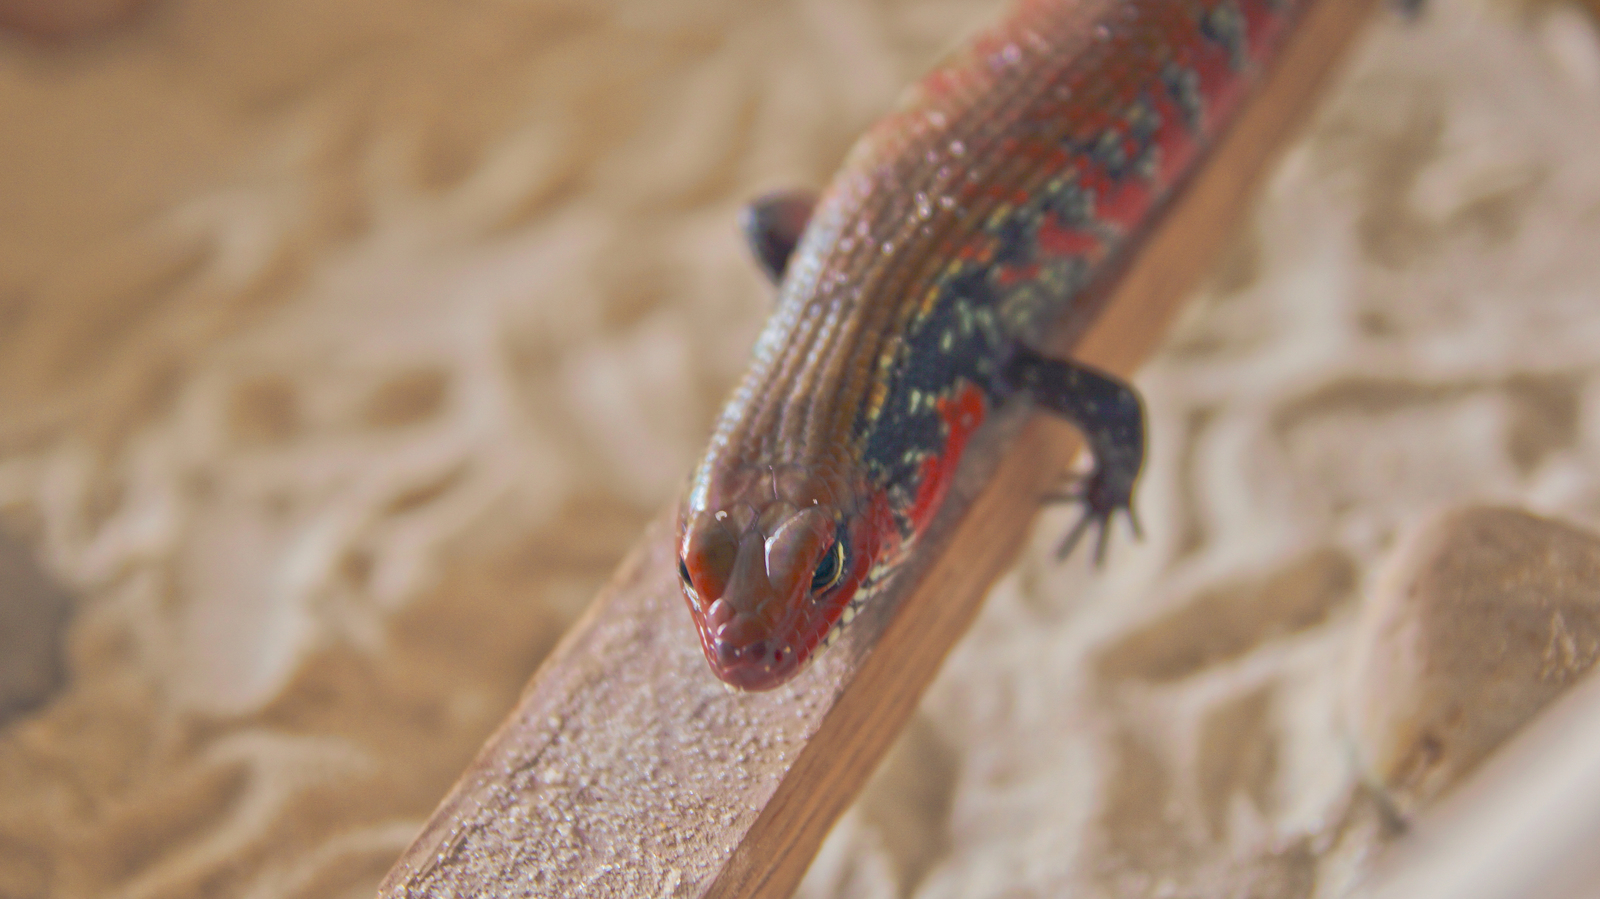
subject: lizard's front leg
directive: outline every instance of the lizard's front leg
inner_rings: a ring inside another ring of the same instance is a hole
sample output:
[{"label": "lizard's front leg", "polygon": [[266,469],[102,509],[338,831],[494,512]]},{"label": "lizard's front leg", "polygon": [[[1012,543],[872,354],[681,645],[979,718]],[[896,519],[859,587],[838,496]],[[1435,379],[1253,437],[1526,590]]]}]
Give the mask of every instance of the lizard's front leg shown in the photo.
[{"label": "lizard's front leg", "polygon": [[1083,502],[1084,515],[1058,548],[1058,557],[1066,558],[1091,525],[1098,527],[1096,562],[1103,560],[1110,521],[1118,510],[1125,511],[1137,536],[1140,528],[1132,506],[1132,493],[1145,456],[1144,410],[1139,396],[1131,386],[1109,374],[1074,361],[1050,359],[1019,343],[1001,366],[997,380],[1002,393],[1024,392],[1036,405],[1066,419],[1084,434],[1094,458],[1094,469],[1074,492],[1046,497]]}]

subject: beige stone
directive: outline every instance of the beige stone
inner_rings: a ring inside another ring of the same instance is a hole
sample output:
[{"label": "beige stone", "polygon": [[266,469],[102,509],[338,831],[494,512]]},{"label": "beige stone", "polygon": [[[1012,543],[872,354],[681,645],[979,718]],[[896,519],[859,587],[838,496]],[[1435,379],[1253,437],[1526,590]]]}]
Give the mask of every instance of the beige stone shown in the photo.
[{"label": "beige stone", "polygon": [[1345,706],[1358,757],[1370,782],[1385,794],[1398,812],[1406,816],[1440,795],[1592,667],[1600,651],[1600,537],[1565,524],[1506,508],[1471,507],[1444,513],[1415,529],[1396,551],[1362,614],[1353,654]]}]

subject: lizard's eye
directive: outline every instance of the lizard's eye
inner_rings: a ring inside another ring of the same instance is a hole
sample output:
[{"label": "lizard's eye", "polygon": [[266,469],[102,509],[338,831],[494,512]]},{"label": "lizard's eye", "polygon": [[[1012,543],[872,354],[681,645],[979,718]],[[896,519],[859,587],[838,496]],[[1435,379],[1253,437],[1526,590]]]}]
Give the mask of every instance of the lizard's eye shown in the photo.
[{"label": "lizard's eye", "polygon": [[844,569],[844,544],[836,539],[830,548],[823,554],[813,574],[811,588],[813,592],[824,591],[836,585],[842,576]]},{"label": "lizard's eye", "polygon": [[680,557],[678,560],[678,572],[683,583],[692,588],[693,582],[684,559]]}]

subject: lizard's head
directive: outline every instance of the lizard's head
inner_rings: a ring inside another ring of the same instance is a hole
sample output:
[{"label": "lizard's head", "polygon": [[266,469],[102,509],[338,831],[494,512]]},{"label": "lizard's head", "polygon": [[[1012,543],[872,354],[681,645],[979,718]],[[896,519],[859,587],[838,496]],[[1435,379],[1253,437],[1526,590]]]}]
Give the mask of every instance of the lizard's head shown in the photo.
[{"label": "lizard's head", "polygon": [[716,675],[729,685],[746,690],[765,690],[781,685],[800,671],[845,615],[878,550],[880,537],[855,501],[802,476],[788,477],[766,465],[725,472],[698,484],[679,517],[678,568],[681,589],[694,619],[706,657]]}]

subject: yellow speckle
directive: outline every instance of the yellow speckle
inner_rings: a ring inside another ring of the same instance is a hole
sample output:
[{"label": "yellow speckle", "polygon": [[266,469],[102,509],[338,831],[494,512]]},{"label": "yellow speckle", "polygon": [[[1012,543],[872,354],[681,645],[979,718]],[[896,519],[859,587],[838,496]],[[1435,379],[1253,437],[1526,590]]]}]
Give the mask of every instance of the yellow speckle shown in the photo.
[{"label": "yellow speckle", "polygon": [[876,419],[880,413],[886,399],[888,387],[886,381],[880,378],[874,380],[868,400],[867,416],[869,420]]}]

